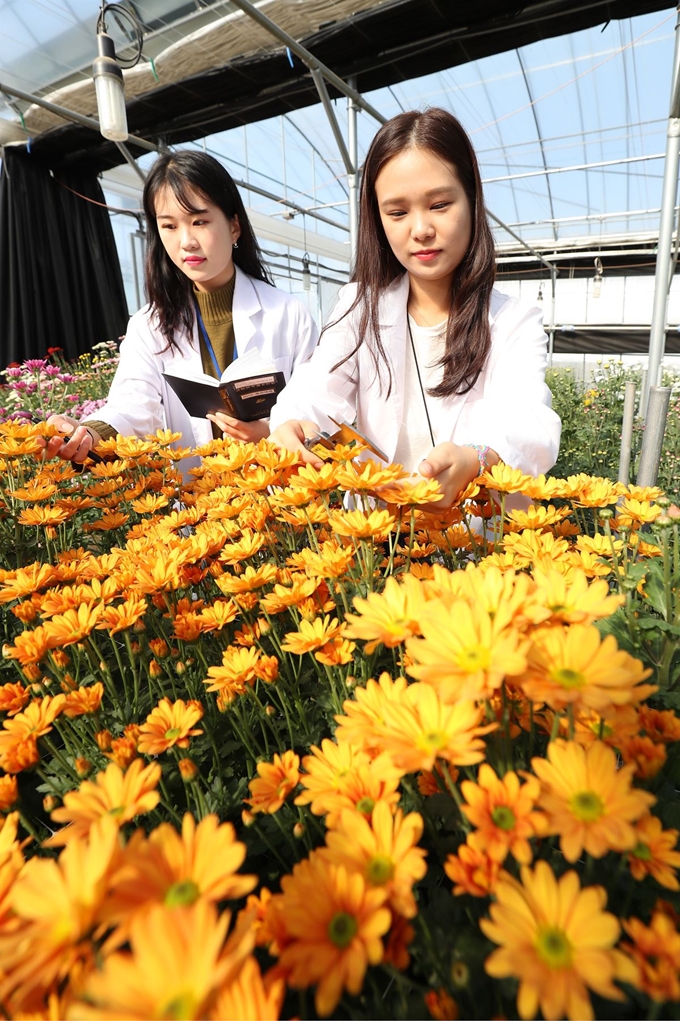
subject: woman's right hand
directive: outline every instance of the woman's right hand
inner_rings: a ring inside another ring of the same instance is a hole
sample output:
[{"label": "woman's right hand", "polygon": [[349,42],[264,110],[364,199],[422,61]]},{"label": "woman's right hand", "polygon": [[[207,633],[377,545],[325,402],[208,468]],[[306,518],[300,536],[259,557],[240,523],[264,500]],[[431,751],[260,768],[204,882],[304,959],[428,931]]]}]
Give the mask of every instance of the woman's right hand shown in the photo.
[{"label": "woman's right hand", "polygon": [[305,447],[305,440],[320,436],[320,431],[318,425],[310,420],[287,420],[269,435],[269,441],[279,448],[298,452],[301,460],[318,468],[323,466],[323,460]]},{"label": "woman's right hand", "polygon": [[57,429],[61,435],[55,435],[45,442],[45,455],[47,459],[57,457],[77,463],[81,463],[86,460],[90,452],[101,442],[101,438],[97,432],[89,426],[80,424],[77,420],[65,415],[51,415],[47,420],[47,424]]}]

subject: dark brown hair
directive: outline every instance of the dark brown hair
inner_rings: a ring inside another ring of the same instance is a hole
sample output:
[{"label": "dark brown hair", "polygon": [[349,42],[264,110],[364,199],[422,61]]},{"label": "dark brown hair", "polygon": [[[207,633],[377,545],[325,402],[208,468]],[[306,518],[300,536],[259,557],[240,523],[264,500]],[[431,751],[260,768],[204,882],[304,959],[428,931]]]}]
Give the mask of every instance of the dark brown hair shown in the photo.
[{"label": "dark brown hair", "polygon": [[389,246],[382,224],[375,189],[376,178],[387,162],[408,149],[417,148],[431,152],[453,166],[462,185],[471,210],[472,228],[470,245],[453,278],[444,354],[440,362],[444,370],[441,384],[429,391],[432,396],[441,397],[467,393],[474,385],[487,359],[490,347],[489,303],[495,275],[495,252],[493,239],[485,213],[482,186],[477,160],[470,140],[458,119],[443,109],[431,108],[423,112],[411,111],[396,116],[383,125],[373,140],[364,163],[360,197],[360,215],[357,251],[351,280],[359,285],[356,298],[347,314],[359,306],[360,315],[353,355],[364,342],[368,344],[378,373],[383,364],[389,372],[388,397],[392,386],[391,372],[380,337],[379,304],[382,293],[404,269]]},{"label": "dark brown hair", "polygon": [[204,152],[186,150],[161,155],[152,166],[144,185],[143,202],[147,227],[147,242],[145,266],[145,277],[148,300],[157,316],[161,333],[169,347],[176,347],[175,333],[183,327],[191,338],[195,320],[195,308],[192,282],[172,261],[165,250],[160,236],[156,219],[156,199],[161,189],[170,188],[181,206],[190,214],[195,211],[191,201],[191,194],[199,195],[220,209],[229,221],[237,215],[240,228],[238,247],[233,252],[233,262],[249,276],[268,283],[272,282],[264,265],[258,244],[237,187],[228,172],[216,159]]}]

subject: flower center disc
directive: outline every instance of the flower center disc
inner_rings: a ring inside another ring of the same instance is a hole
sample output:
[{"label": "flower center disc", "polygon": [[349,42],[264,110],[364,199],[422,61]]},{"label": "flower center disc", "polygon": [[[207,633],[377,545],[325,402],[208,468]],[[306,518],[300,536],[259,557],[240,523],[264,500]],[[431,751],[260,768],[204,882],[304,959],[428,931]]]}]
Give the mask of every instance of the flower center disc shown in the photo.
[{"label": "flower center disc", "polygon": [[356,803],[356,810],[365,816],[371,813],[375,805],[375,800],[368,796],[365,796]]},{"label": "flower center disc", "polygon": [[633,856],[643,861],[647,861],[651,860],[652,856],[651,850],[649,846],[643,842],[639,842],[631,852]]},{"label": "flower center disc", "polygon": [[180,736],[181,731],[180,728],[175,727],[169,729],[165,732],[164,736],[166,740],[173,740]]},{"label": "flower center disc", "polygon": [[580,672],[567,667],[563,667],[552,671],[552,679],[563,688],[569,689],[580,688],[584,686],[586,679],[584,675]]},{"label": "flower center disc", "polygon": [[461,669],[466,672],[471,673],[488,669],[490,662],[490,654],[488,649],[481,647],[472,647],[462,651],[458,659],[458,664]]},{"label": "flower center disc", "polygon": [[499,828],[505,831],[509,831],[514,828],[516,820],[514,812],[508,806],[500,805],[495,808],[491,814],[492,822]]},{"label": "flower center disc", "polygon": [[569,806],[572,812],[577,819],[582,822],[589,823],[596,821],[603,815],[604,809],[604,805],[598,794],[593,791],[580,791],[573,795],[569,802]]},{"label": "flower center disc", "polygon": [[561,968],[569,966],[571,962],[571,945],[565,933],[561,930],[554,927],[547,927],[540,930],[537,936],[535,946],[540,959],[551,968]]},{"label": "flower center disc", "polygon": [[167,907],[174,907],[190,905],[196,901],[200,892],[198,886],[194,881],[187,879],[173,884],[168,890],[163,901]]},{"label": "flower center disc", "polygon": [[394,864],[392,860],[385,855],[376,855],[369,861],[366,874],[368,881],[371,885],[384,885],[392,879],[394,874]]},{"label": "flower center disc", "polygon": [[346,912],[339,912],[334,915],[329,924],[327,932],[332,943],[341,949],[345,949],[349,945],[356,934],[358,929],[356,919],[351,915]]}]

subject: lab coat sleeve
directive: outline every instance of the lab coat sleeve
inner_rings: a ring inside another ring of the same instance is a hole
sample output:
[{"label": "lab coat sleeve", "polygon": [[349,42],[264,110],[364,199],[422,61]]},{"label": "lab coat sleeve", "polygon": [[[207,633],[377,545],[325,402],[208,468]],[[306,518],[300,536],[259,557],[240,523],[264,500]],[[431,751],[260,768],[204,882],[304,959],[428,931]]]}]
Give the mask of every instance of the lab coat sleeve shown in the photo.
[{"label": "lab coat sleeve", "polygon": [[105,405],[96,412],[97,418],[109,424],[121,435],[143,437],[165,427],[165,418],[162,400],[161,362],[158,339],[151,330],[148,320],[148,313],[138,312],[130,321],[127,332],[120,349],[120,360]]},{"label": "lab coat sleeve", "polygon": [[270,416],[270,426],[272,431],[284,422],[293,419],[312,420],[324,431],[333,432],[336,428],[329,416],[340,422],[354,423],[356,416],[357,369],[357,353],[352,355],[338,367],[333,368],[355,348],[354,313],[346,314],[356,295],[356,285],[348,285],[341,290],[338,301],[330,317],[330,325],[324,328],[320,339],[309,360],[303,363],[297,361],[291,378],[279,396]]},{"label": "lab coat sleeve", "polygon": [[303,303],[299,302],[297,306],[297,314],[293,326],[291,369],[291,373],[300,365],[308,361],[311,357],[318,343],[319,335],[317,324]]},{"label": "lab coat sleeve", "polygon": [[512,300],[502,309],[493,327],[489,368],[481,397],[475,398],[475,390],[471,393],[466,404],[464,419],[456,433],[456,443],[486,444],[494,450],[504,462],[533,476],[546,472],[555,464],[558,455],[561,429],[560,419],[551,407],[552,395],[544,380],[547,363],[547,337],[543,328],[541,309],[522,306]]}]

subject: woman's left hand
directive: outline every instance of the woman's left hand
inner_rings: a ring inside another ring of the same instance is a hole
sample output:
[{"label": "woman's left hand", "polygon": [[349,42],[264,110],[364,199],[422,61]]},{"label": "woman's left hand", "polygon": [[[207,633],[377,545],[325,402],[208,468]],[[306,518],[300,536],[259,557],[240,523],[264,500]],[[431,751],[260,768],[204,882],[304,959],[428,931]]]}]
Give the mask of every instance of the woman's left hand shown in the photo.
[{"label": "woman's left hand", "polygon": [[477,451],[473,447],[458,445],[448,441],[436,445],[418,467],[418,473],[428,479],[433,479],[439,482],[444,495],[442,500],[436,503],[422,506],[421,509],[433,513],[451,506],[456,498],[479,473],[479,459]]},{"label": "woman's left hand", "polygon": [[214,414],[208,414],[207,418],[218,426],[224,437],[247,442],[257,442],[261,439],[270,436],[269,421],[265,419],[248,422],[239,420],[219,412]]}]

